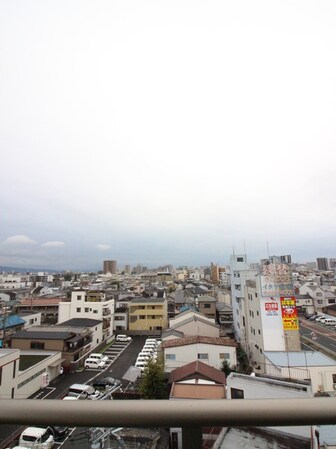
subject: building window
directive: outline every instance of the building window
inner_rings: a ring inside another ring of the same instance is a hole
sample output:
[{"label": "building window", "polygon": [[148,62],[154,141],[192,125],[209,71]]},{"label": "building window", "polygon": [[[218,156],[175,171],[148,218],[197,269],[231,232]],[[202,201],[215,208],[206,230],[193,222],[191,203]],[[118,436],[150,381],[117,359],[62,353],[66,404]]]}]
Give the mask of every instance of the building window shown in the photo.
[{"label": "building window", "polygon": [[2,367],[0,367],[0,385],[1,387],[2,377]]},{"label": "building window", "polygon": [[255,295],[256,299],[258,296],[256,292]]},{"label": "building window", "polygon": [[98,314],[98,310],[93,310],[94,315],[95,314]]},{"label": "building window", "polygon": [[322,304],[323,302],[323,300],[318,300],[318,302],[317,300],[318,304]]},{"label": "building window", "polygon": [[81,300],[81,295],[77,295],[77,300]]},{"label": "building window", "polygon": [[244,391],[240,389],[232,388],[231,389],[231,399],[244,399]]},{"label": "building window", "polygon": [[244,258],[242,257],[237,257],[237,262],[243,262],[244,260]]},{"label": "building window", "polygon": [[318,292],[316,294],[317,297],[321,297],[322,295],[322,293]]},{"label": "building window", "polygon": [[176,360],[176,354],[166,354],[165,358],[167,359],[165,360]]},{"label": "building window", "polygon": [[45,344],[44,342],[33,341],[30,343],[30,347],[31,349],[35,349],[44,350],[45,348]]},{"label": "building window", "polygon": [[230,354],[228,353],[220,353],[219,356],[220,359],[230,359]]},{"label": "building window", "polygon": [[209,359],[208,358],[208,354],[206,353],[198,353],[198,359],[205,360]]},{"label": "building window", "polygon": [[87,313],[89,312],[89,308],[86,307],[85,310],[86,314]]},{"label": "building window", "polygon": [[204,304],[203,307],[206,308],[210,308],[210,304]]},{"label": "building window", "polygon": [[76,312],[79,313],[81,312],[81,308],[76,308]]},{"label": "building window", "polygon": [[141,315],[140,314],[139,319],[143,320],[147,318],[146,317],[145,315]]},{"label": "building window", "polygon": [[13,380],[15,378],[16,372],[16,359],[13,364]]}]

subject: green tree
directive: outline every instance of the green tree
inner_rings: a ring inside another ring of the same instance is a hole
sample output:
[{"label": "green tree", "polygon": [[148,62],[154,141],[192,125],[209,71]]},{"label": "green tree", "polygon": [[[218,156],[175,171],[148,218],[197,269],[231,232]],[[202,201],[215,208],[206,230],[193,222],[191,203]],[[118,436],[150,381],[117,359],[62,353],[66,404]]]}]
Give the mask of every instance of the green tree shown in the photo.
[{"label": "green tree", "polygon": [[227,360],[224,359],[222,363],[222,365],[221,369],[225,374],[226,376],[230,376],[229,375],[232,371],[232,369],[231,369],[229,364]]},{"label": "green tree", "polygon": [[146,367],[143,372],[143,376],[140,385],[140,392],[144,399],[161,399],[165,397],[165,387],[163,366],[161,363],[153,359],[149,359],[148,363]]}]

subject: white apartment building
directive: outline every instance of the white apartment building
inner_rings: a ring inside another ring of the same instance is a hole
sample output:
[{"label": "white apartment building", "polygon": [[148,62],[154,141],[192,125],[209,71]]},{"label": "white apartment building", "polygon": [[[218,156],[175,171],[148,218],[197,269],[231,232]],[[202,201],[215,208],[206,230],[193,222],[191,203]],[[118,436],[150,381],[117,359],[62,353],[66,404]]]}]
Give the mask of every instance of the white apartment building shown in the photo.
[{"label": "white apartment building", "polygon": [[103,320],[103,340],[109,340],[113,336],[114,318],[114,299],[107,299],[106,294],[102,292],[76,291],[72,291],[70,301],[64,301],[59,303],[58,325],[74,318],[88,318],[96,320]]},{"label": "white apartment building", "polygon": [[253,280],[258,272],[254,269],[251,269],[247,261],[246,255],[232,255],[230,258],[231,286],[232,305],[235,339],[241,342],[242,336],[244,337],[243,312],[242,314],[242,302],[245,297],[245,289],[246,281],[250,279]]},{"label": "white apartment building", "polygon": [[236,366],[237,362],[236,353],[236,348],[237,344],[232,340],[228,338],[223,338],[196,336],[185,337],[162,342],[161,349],[164,354],[164,358],[165,372],[170,372],[175,369],[197,360],[199,360],[215,368],[220,369],[222,368],[223,361],[226,360],[231,367]]}]

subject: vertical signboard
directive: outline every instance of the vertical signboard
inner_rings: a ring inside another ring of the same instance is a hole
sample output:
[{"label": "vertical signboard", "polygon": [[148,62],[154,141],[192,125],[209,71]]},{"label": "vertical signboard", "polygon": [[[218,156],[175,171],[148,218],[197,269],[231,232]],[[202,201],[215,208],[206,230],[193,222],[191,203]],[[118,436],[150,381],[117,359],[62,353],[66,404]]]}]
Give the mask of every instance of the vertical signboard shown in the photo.
[{"label": "vertical signboard", "polygon": [[283,329],[287,331],[288,330],[298,330],[299,328],[298,319],[298,315],[296,305],[296,301],[294,296],[291,296],[287,297],[280,297],[281,309],[282,315]]},{"label": "vertical signboard", "polygon": [[280,298],[270,297],[260,297],[260,311],[262,326],[262,332],[264,351],[281,351],[285,350],[285,345],[283,335],[283,328],[281,310]]}]

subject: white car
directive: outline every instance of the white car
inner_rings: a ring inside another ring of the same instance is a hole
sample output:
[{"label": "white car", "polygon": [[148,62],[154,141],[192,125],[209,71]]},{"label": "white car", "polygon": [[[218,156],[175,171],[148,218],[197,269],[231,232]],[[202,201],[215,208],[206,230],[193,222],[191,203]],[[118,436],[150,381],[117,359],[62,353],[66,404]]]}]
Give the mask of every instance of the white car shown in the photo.
[{"label": "white car", "polygon": [[126,335],[119,334],[118,336],[117,334],[116,341],[121,342],[128,342],[132,340],[132,338]]},{"label": "white car", "polygon": [[97,359],[88,357],[89,358],[85,360],[84,364],[85,368],[98,369],[103,369],[106,367],[106,363]]},{"label": "white car", "polygon": [[99,353],[93,353],[89,355],[89,358],[92,359],[98,359],[96,360],[106,363],[110,362],[109,361],[109,360],[108,356],[104,356],[103,354]]},{"label": "white car", "polygon": [[49,449],[53,447],[54,443],[54,438],[46,428],[34,427],[28,427],[21,433],[19,441],[19,445],[26,448],[30,448]]}]

